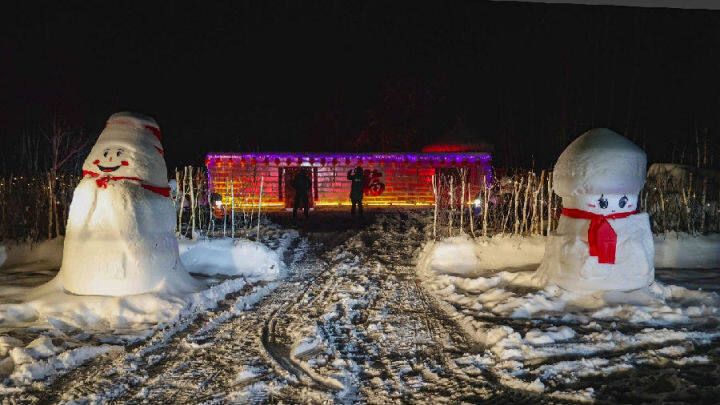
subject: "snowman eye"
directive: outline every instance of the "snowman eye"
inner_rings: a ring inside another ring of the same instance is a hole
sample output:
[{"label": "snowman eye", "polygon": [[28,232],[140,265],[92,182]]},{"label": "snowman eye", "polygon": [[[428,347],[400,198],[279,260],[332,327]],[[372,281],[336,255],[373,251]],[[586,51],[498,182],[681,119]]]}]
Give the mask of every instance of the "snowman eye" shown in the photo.
[{"label": "snowman eye", "polygon": [[104,157],[107,157],[109,152],[108,150],[105,150],[103,154]]},{"label": "snowman eye", "polygon": [[119,149],[116,153],[116,156],[119,157],[122,153],[121,149],[120,151]]},{"label": "snowman eye", "polygon": [[604,198],[604,195],[601,195],[600,199],[598,199],[598,201],[600,208],[604,209],[608,207],[608,202],[607,198]]},{"label": "snowman eye", "polygon": [[620,208],[624,208],[626,206],[628,199],[626,196],[624,196],[619,200],[618,205]]}]

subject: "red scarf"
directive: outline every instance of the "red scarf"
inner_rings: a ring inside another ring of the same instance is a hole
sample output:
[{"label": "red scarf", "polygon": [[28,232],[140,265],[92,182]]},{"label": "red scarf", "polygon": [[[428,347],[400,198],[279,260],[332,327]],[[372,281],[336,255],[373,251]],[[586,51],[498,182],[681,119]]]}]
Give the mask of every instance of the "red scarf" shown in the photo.
[{"label": "red scarf", "polygon": [[96,183],[99,188],[107,188],[109,181],[130,180],[139,182],[141,187],[155,193],[165,197],[170,197],[170,187],[160,187],[147,184],[143,184],[142,179],[136,177],[116,176],[101,176],[100,174],[86,170],[82,170],[83,177],[88,176],[95,178]]},{"label": "red scarf", "polygon": [[614,264],[616,256],[617,235],[608,220],[612,220],[624,218],[638,213],[637,211],[618,213],[607,215],[597,214],[579,209],[567,208],[562,208],[562,215],[572,218],[590,220],[588,235],[589,252],[590,256],[598,257],[598,262],[604,264]]}]

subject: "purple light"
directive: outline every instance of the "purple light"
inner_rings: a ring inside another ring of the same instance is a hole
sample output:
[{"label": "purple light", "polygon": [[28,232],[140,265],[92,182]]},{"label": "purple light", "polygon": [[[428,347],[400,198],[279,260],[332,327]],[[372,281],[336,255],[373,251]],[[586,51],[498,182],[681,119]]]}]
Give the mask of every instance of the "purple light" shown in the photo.
[{"label": "purple light", "polygon": [[[433,165],[442,165],[448,162],[476,165],[483,165],[487,170],[491,160],[491,154],[486,152],[443,152],[421,153],[304,153],[282,152],[260,152],[256,153],[210,153],[206,155],[207,168],[217,165],[217,160],[225,159],[234,164],[238,160],[252,162],[253,158],[258,162],[267,162],[276,166],[290,166],[306,163],[310,164],[310,160],[313,159],[312,166],[341,165],[346,165],[348,160],[351,165],[360,161],[367,162],[372,160],[376,163],[382,163],[386,162],[420,164],[425,163]],[[488,183],[492,182],[492,175],[488,169],[486,173]],[[208,180],[212,185],[211,170],[208,170]],[[324,165],[320,162],[326,161]]]},{"label": "purple light", "polygon": [[227,159],[233,161],[237,159],[243,159],[250,162],[254,157],[258,162],[267,160],[271,163],[275,164],[276,159],[280,159],[280,165],[286,164],[287,159],[290,158],[291,162],[296,162],[300,161],[309,163],[312,158],[317,165],[323,158],[327,162],[331,162],[336,158],[339,163],[349,159],[351,162],[360,160],[365,161],[373,160],[380,162],[401,162],[405,161],[436,164],[448,161],[460,162],[465,161],[472,163],[478,161],[484,163],[489,163],[492,156],[488,153],[474,153],[470,152],[452,153],[364,153],[360,154],[354,153],[305,153],[262,152],[258,153],[211,153],[207,155],[208,166],[214,166],[216,159]]}]

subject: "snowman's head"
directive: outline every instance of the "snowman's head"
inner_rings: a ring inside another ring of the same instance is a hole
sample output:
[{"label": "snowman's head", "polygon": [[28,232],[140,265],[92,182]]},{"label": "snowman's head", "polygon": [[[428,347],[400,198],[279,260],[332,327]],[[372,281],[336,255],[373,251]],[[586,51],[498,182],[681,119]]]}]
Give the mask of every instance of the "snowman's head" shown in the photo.
[{"label": "snowman's head", "polygon": [[637,210],[637,194],[592,194],[563,198],[563,206],[569,208],[574,208],[579,209],[597,214],[606,215],[619,213],[630,212]]},{"label": "snowman's head", "polygon": [[163,150],[160,141],[160,132],[156,122],[151,118],[134,113],[118,113],[111,116],[83,165],[83,169],[104,176],[140,178],[145,183],[156,185],[167,184],[167,171],[163,155]]},{"label": "snowman's head", "polygon": [[606,215],[615,212],[625,212],[637,209],[637,197],[645,182],[646,170],[646,155],[643,150],[626,138],[606,128],[598,128],[586,132],[571,143],[558,158],[553,173],[553,191],[563,199],[563,206],[580,209]]}]

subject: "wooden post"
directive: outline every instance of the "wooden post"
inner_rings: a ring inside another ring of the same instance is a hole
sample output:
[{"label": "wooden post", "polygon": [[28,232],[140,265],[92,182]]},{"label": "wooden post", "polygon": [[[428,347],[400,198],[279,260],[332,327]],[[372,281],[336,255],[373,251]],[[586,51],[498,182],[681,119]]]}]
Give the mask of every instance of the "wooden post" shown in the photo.
[{"label": "wooden post", "polygon": [[438,194],[436,182],[437,179],[435,174],[433,174],[432,177],[432,183],[434,199],[434,203],[433,226],[433,239],[436,239],[437,232],[437,227],[438,205]]},{"label": "wooden post", "polygon": [[263,194],[264,180],[264,176],[261,176],[260,188],[259,197],[258,210],[257,223],[258,221],[257,228],[257,235],[256,240],[260,242],[260,228],[261,222],[260,224],[261,214],[262,200]]},{"label": "wooden post", "polygon": [[450,175],[449,194],[450,205],[449,214],[449,221],[448,232],[449,236],[452,236],[454,209],[454,177]]},{"label": "wooden post", "polygon": [[196,208],[196,203],[194,187],[194,182],[193,167],[189,165],[189,174],[188,179],[190,199],[190,205],[191,211],[190,216],[191,228],[190,239],[194,238],[196,222],[195,210]]},{"label": "wooden post", "polygon": [[539,216],[538,214],[539,221],[538,234],[542,236],[544,229],[544,207],[545,203],[544,199],[545,181],[544,182],[545,176],[545,172],[543,169],[538,185],[540,194],[538,199],[539,203]]},{"label": "wooden post", "polygon": [[704,176],[703,183],[702,193],[701,200],[701,215],[700,232],[703,233],[705,232],[706,213],[707,189],[708,178]]},{"label": "wooden post", "polygon": [[474,209],[474,199],[472,199],[473,194],[471,189],[472,183],[468,183],[468,202],[469,200],[468,209],[469,215],[470,231],[472,236],[475,237],[474,227],[474,223],[475,221],[473,207]]},{"label": "wooden post", "polygon": [[466,178],[466,168],[460,168],[461,180],[461,190],[460,213],[460,224],[459,228],[461,233],[464,233],[464,210],[465,200]]},{"label": "wooden post", "polygon": [[488,219],[489,212],[488,211],[489,207],[489,203],[490,191],[487,184],[487,178],[485,175],[483,178],[483,202],[482,200],[483,206],[483,237],[485,238],[487,237]]},{"label": "wooden post", "polygon": [[231,234],[231,238],[235,238],[235,218],[234,199],[235,196],[234,191],[234,179],[231,179]]},{"label": "wooden post", "polygon": [[515,220],[514,225],[514,230],[513,234],[519,234],[520,228],[519,206],[520,200],[520,195],[524,181],[524,177],[521,177],[519,183],[516,183],[516,190],[514,194],[515,198],[514,203],[514,216]]},{"label": "wooden post", "polygon": [[54,212],[53,208],[54,204],[54,200],[52,176],[52,172],[48,172],[47,177],[48,181],[47,185],[48,189],[48,239],[52,239],[52,235],[54,226],[53,222],[54,218],[53,216]]},{"label": "wooden post", "polygon": [[547,230],[546,234],[549,236],[551,231],[552,225],[552,210],[553,212],[552,203],[553,199],[552,184],[552,177],[551,172],[548,172],[547,180],[548,196],[548,203],[547,226]]},{"label": "wooden post", "polygon": [[525,234],[529,226],[528,221],[529,223],[529,206],[530,190],[534,182],[534,172],[528,172],[528,174],[524,197],[522,212],[522,228],[521,233]]},{"label": "wooden post", "polygon": [[178,218],[178,234],[182,234],[182,221],[184,208],[185,198],[186,198],[185,191],[185,184],[187,173],[187,167],[184,167],[183,176],[182,181],[180,181],[179,173],[176,172],[176,181],[178,188],[178,193],[180,193],[180,200]]}]

